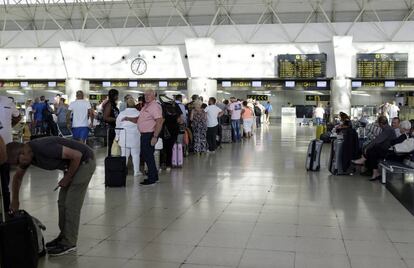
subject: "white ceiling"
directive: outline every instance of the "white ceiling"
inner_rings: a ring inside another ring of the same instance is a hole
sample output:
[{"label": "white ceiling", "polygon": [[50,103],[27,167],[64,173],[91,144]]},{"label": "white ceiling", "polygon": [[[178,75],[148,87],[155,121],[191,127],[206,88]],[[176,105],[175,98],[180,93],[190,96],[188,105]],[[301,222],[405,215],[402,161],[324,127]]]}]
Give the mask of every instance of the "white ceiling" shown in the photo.
[{"label": "white ceiling", "polygon": [[330,22],[340,22],[393,21],[414,20],[413,9],[414,0],[257,0],[135,0],[125,1],[121,0],[109,1],[105,0],[97,1],[62,0],[3,0],[0,4],[0,29],[4,31],[30,30],[123,28],[146,27],[166,27],[206,25],[258,24]]}]

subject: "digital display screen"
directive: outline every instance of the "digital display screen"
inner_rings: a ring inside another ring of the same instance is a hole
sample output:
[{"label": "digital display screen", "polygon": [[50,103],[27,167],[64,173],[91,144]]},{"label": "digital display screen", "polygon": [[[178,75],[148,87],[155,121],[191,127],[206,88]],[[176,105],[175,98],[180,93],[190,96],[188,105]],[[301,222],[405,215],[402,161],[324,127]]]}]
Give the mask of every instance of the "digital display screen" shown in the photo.
[{"label": "digital display screen", "polygon": [[357,68],[357,78],[406,78],[408,69],[408,53],[375,53],[371,54],[356,54]]},{"label": "digital display screen", "polygon": [[222,81],[222,87],[231,87],[231,81]]},{"label": "digital display screen", "polygon": [[385,81],[385,87],[395,87],[396,85],[395,81]]},{"label": "digital display screen", "polygon": [[160,81],[159,83],[159,87],[168,87],[168,82],[166,81]]},{"label": "digital display screen", "polygon": [[28,87],[29,85],[29,83],[27,82],[20,82],[20,86],[23,87]]},{"label": "digital display screen", "polygon": [[321,54],[288,54],[278,55],[278,74],[280,78],[321,78],[326,77],[326,69],[327,55],[323,53]]},{"label": "digital display screen", "polygon": [[252,87],[262,87],[262,82],[260,81],[252,81]]},{"label": "digital display screen", "polygon": [[111,87],[111,82],[107,81],[103,81],[105,82],[102,82],[102,86],[105,87]]},{"label": "digital display screen", "polygon": [[353,88],[357,88],[362,86],[362,82],[360,81],[352,81],[351,86]]},{"label": "digital display screen", "polygon": [[138,87],[138,82],[136,81],[129,81],[129,87]]},{"label": "digital display screen", "polygon": [[317,81],[317,87],[320,88],[326,88],[327,86],[327,82],[325,81]]},{"label": "digital display screen", "polygon": [[295,86],[295,81],[285,81],[285,87],[288,88],[294,88]]},{"label": "digital display screen", "polygon": [[56,87],[57,83],[55,82],[48,82],[48,87]]}]

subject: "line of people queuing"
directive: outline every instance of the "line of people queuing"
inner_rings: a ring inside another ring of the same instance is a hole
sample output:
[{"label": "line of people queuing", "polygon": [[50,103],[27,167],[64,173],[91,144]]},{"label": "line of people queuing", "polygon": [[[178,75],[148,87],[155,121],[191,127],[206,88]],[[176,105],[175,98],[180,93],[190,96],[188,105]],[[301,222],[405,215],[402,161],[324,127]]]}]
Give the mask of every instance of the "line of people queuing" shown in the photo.
[{"label": "line of people queuing", "polygon": [[[253,135],[254,127],[260,127],[262,114],[270,115],[271,109],[270,102],[264,107],[260,103],[249,100],[242,101],[235,98],[218,103],[214,97],[209,98],[207,105],[200,96],[193,96],[191,102],[186,105],[182,104],[182,95],[175,96],[174,100],[160,96],[159,101],[154,90],[148,90],[137,101],[131,96],[125,96],[124,102],[118,105],[119,91],[111,89],[106,100],[100,104],[99,113],[94,112],[94,108],[81,91],[76,92],[76,100],[67,105],[60,95],[52,106],[43,96],[35,100],[33,105],[29,100],[26,104],[26,123],[30,126],[34,138],[26,143],[12,142],[12,126],[21,120],[20,114],[13,102],[5,97],[0,97],[1,121],[0,134],[6,145],[6,153],[0,149],[0,161],[7,152],[7,161],[0,166],[4,205],[12,212],[18,211],[20,207],[19,193],[24,176],[31,165],[47,170],[60,170],[64,172],[55,190],[60,188],[58,200],[59,222],[60,233],[56,238],[46,244],[49,256],[60,256],[76,250],[81,210],[88,186],[96,167],[96,160],[93,150],[85,144],[92,129],[96,133],[100,127],[107,132],[108,155],[115,139],[120,145],[123,156],[132,157],[135,176],[141,176],[140,163],[141,158],[148,168],[147,176],[140,184],[144,186],[156,184],[159,179],[157,164],[154,156],[155,148],[161,139],[163,143],[163,163],[167,170],[172,168],[172,150],[184,128],[190,128],[194,139],[190,147],[195,153],[214,152],[222,140],[215,138],[222,136],[221,125],[231,125],[231,139],[237,143],[242,138],[240,126],[242,120],[244,137],[248,138]],[[59,129],[69,128],[73,134],[73,139],[59,138],[53,129],[52,120]],[[11,185],[11,196],[9,191],[11,165],[15,166],[16,170]],[[36,137],[40,133],[46,137]],[[94,123],[97,119],[101,123]]]}]

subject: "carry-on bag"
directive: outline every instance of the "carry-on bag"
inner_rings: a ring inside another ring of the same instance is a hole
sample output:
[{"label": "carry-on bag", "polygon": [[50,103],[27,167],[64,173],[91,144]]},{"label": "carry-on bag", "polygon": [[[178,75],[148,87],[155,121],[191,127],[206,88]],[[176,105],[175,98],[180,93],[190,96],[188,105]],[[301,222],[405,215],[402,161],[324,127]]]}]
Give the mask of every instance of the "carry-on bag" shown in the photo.
[{"label": "carry-on bag", "polygon": [[175,167],[182,167],[183,165],[183,148],[182,144],[176,143],[175,143],[173,147],[172,158],[172,166]]},{"label": "carry-on bag", "polygon": [[7,214],[7,211],[4,207],[2,193],[0,184],[1,217],[0,224],[0,268],[16,268],[20,267],[29,268],[35,268],[38,266],[39,250],[39,246],[37,232],[31,216],[27,212],[20,210],[11,216]]},{"label": "carry-on bag", "polygon": [[342,159],[343,155],[343,146],[344,140],[342,139],[337,139],[332,142],[331,149],[330,158],[329,171],[334,175],[344,175],[348,174],[346,170],[343,169],[343,163]]},{"label": "carry-on bag", "polygon": [[310,143],[308,147],[306,162],[306,170],[311,171],[318,171],[320,168],[320,157],[322,149],[323,143],[323,141],[317,139],[313,139]]},{"label": "carry-on bag", "polygon": [[[105,159],[105,187],[126,187],[126,179],[128,171],[126,163],[128,162],[125,156],[108,156]],[[124,130],[123,128],[115,128],[115,132],[117,130],[121,131]],[[113,146],[110,144],[108,144],[108,154],[109,154],[109,146]],[[107,135],[109,141],[109,129]],[[126,139],[124,145],[126,147]]]},{"label": "carry-on bag", "polygon": [[231,143],[232,141],[232,130],[231,125],[222,125],[222,143]]},{"label": "carry-on bag", "polygon": [[317,125],[316,128],[316,139],[320,139],[321,135],[326,132],[326,126],[321,124],[322,125]]}]

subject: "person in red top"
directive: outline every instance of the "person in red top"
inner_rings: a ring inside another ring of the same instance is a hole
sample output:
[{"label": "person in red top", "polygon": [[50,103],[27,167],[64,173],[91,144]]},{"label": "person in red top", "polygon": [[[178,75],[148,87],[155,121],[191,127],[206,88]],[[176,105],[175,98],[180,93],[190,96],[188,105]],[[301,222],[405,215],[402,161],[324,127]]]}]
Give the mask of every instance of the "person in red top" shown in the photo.
[{"label": "person in red top", "polygon": [[156,102],[156,96],[154,90],[147,90],[145,93],[145,104],[140,112],[140,116],[136,118],[131,118],[127,117],[122,120],[126,120],[137,123],[139,130],[141,134],[141,150],[142,156],[144,160],[148,167],[148,178],[139,184],[144,185],[152,185],[158,181],[158,171],[156,167],[154,155],[155,149],[155,145],[157,142],[164,120],[162,113],[162,109],[160,104]]}]

